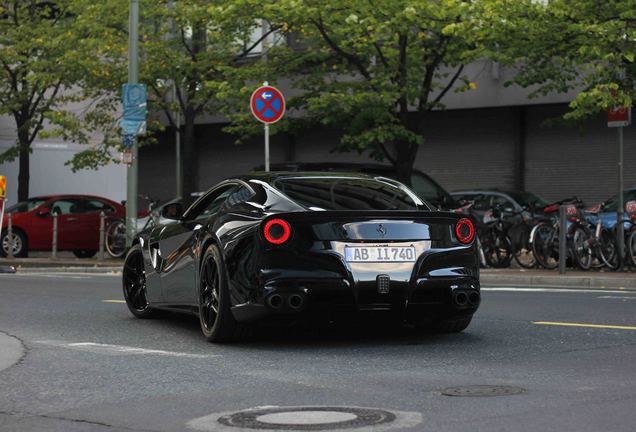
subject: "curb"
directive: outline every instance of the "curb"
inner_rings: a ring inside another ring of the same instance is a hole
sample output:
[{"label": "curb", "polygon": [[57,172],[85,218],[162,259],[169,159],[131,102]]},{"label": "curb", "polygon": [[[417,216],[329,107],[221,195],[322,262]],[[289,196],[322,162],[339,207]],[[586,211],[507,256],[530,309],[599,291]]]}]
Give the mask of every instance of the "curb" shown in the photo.
[{"label": "curb", "polygon": [[98,274],[118,274],[122,271],[122,266],[110,267],[52,267],[49,266],[45,267],[17,267],[17,273],[24,274],[56,273],[75,273]]},{"label": "curb", "polygon": [[25,348],[20,340],[3,332],[0,332],[0,372],[16,364],[21,360],[25,353]]},{"label": "curb", "polygon": [[568,287],[589,288],[612,289],[625,289],[636,290],[636,275],[631,277],[614,277],[572,276],[548,276],[526,275],[504,275],[482,274],[480,280],[482,286],[514,286],[537,287]]}]

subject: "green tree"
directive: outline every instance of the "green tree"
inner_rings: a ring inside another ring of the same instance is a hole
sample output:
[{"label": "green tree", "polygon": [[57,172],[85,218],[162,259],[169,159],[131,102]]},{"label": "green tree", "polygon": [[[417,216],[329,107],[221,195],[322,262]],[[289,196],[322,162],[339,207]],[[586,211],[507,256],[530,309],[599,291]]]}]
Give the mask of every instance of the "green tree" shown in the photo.
[{"label": "green tree", "polygon": [[492,57],[516,69],[516,76],[508,85],[515,83],[531,90],[530,96],[574,90],[578,93],[570,105],[571,110],[564,117],[574,120],[595,115],[611,106],[632,106],[636,91],[636,0],[599,1],[595,0],[552,0],[548,2],[540,2],[529,0],[502,0],[492,4],[487,13],[500,19],[491,19],[492,25],[483,31],[489,33],[489,38],[493,43],[488,49]]},{"label": "green tree", "polygon": [[339,150],[367,152],[376,159],[386,159],[394,166],[399,179],[409,184],[416,155],[426,136],[425,120],[431,111],[444,108],[444,100],[449,92],[471,91],[476,86],[465,73],[465,66],[482,55],[481,33],[473,30],[481,22],[475,2],[456,0],[327,0],[283,0],[271,9],[272,16],[282,18],[303,50],[293,49],[284,58],[296,86],[304,94],[290,104],[304,108],[309,116],[323,124],[343,128],[345,133],[339,146]]},{"label": "green tree", "polygon": [[[140,0],[140,81],[148,85],[151,116],[149,131],[154,132],[166,126],[176,127],[176,113],[181,117],[182,150],[184,171],[182,196],[186,198],[199,189],[195,123],[205,115],[220,115],[228,110],[235,92],[245,87],[245,82],[261,68],[260,56],[254,56],[262,46],[262,42],[276,31],[276,26],[264,29],[258,14],[258,2],[247,0],[212,2],[208,0]],[[75,9],[93,51],[93,58],[98,59],[101,66],[95,65],[92,77],[93,85],[112,98],[119,97],[120,86],[125,80],[125,65],[127,61],[127,38],[128,0],[116,0],[105,2],[75,0]],[[107,159],[114,142],[97,149],[90,149],[77,156],[73,162],[75,168],[98,165]]]},{"label": "green tree", "polygon": [[[75,49],[79,35],[73,30],[74,20],[68,9],[70,3],[66,0],[47,1],[37,0],[0,1],[0,115],[9,115],[15,122],[17,139],[15,145],[0,155],[0,162],[19,159],[18,200],[27,200],[29,193],[30,165],[30,155],[34,141],[48,124],[53,127],[62,125],[69,126],[71,118],[76,118],[78,114],[69,110],[69,104],[84,100],[82,93],[75,87],[81,76],[79,65],[80,55]],[[66,130],[66,137],[86,142],[89,138],[78,122],[73,122],[74,126]],[[91,111],[91,107],[85,107],[85,113]]]}]

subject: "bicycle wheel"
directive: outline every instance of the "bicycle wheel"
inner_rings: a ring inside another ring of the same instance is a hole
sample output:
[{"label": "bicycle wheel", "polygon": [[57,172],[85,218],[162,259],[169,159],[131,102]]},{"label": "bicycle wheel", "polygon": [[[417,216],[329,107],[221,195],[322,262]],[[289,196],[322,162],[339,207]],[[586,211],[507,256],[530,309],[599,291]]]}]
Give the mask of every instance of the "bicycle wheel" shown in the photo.
[{"label": "bicycle wheel", "polygon": [[534,235],[531,241],[532,247],[532,251],[537,262],[541,266],[547,269],[555,269],[558,265],[558,236],[556,231],[549,223],[540,223],[534,230]]},{"label": "bicycle wheel", "polygon": [[613,270],[618,269],[619,265],[618,253],[618,249],[615,237],[610,231],[603,229],[600,235],[598,247],[598,254],[600,258],[604,265]]},{"label": "bicycle wheel", "polygon": [[504,268],[509,266],[512,259],[512,251],[510,239],[503,233],[491,230],[486,235],[487,242],[482,241],[482,245],[486,261],[491,267],[498,268]]},{"label": "bicycle wheel", "polygon": [[485,257],[484,250],[478,235],[476,237],[477,250],[480,268],[485,268],[487,267],[487,263]]},{"label": "bicycle wheel", "polygon": [[633,266],[636,267],[636,225],[633,225],[626,238],[627,261]]},{"label": "bicycle wheel", "polygon": [[571,253],[575,264],[582,270],[589,270],[592,264],[593,259],[592,242],[592,234],[582,226],[576,226],[572,231]]},{"label": "bicycle wheel", "polygon": [[113,220],[108,226],[105,234],[106,240],[105,244],[107,252],[114,258],[120,258],[124,256],[126,252],[126,227],[124,221],[120,220]]}]

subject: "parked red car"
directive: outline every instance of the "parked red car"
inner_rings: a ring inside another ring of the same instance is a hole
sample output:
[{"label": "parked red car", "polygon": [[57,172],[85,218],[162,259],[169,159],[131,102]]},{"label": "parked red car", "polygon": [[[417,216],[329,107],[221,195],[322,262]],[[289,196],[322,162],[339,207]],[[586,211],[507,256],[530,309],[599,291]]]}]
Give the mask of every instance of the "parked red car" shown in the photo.
[{"label": "parked red car", "polygon": [[7,228],[8,224],[8,213],[12,213],[13,233],[13,254],[17,257],[26,257],[29,251],[52,250],[53,228],[53,214],[58,214],[58,250],[71,250],[77,257],[86,258],[94,256],[99,248],[100,212],[104,212],[108,220],[119,218],[125,218],[125,207],[118,203],[103,197],[84,195],[57,195],[51,196],[34,197],[7,208],[2,223],[2,236],[0,240],[0,255],[7,256],[9,244]]}]

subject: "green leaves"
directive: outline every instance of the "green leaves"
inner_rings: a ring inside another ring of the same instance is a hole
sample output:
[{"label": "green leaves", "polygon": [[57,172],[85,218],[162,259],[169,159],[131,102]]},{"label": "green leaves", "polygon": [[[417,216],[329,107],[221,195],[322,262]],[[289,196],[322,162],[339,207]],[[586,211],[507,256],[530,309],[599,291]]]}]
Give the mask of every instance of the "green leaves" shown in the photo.
[{"label": "green leaves", "polygon": [[[634,19],[636,4],[633,0],[600,1],[590,0],[553,0],[544,5],[526,5],[531,14],[527,17],[520,13],[512,20],[499,19],[493,35],[495,43],[491,50],[498,60],[519,68],[514,81],[523,86],[536,86],[535,95],[576,90],[580,92],[570,106],[572,110],[566,117],[572,119],[588,117],[617,104],[631,105],[634,98],[636,78],[636,70],[633,65],[636,57],[636,23]],[[518,7],[524,1],[510,0],[500,0],[499,6],[490,10],[494,15],[501,17]],[[615,96],[610,96],[610,89],[614,90]]]}]

